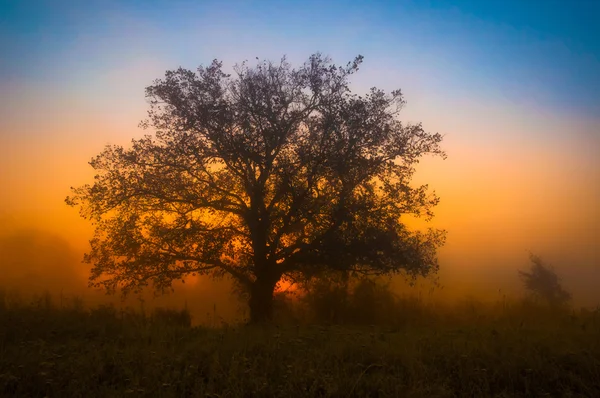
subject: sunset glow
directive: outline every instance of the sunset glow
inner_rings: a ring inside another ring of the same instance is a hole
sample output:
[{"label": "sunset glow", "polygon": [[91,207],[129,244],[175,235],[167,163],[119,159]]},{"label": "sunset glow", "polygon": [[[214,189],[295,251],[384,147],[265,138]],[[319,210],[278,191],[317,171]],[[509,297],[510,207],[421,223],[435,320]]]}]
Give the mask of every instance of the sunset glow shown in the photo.
[{"label": "sunset glow", "polygon": [[[401,88],[408,102],[399,119],[422,123],[427,131],[442,133],[448,159],[426,158],[419,166],[414,183],[426,184],[442,198],[433,221],[408,220],[414,228],[432,226],[448,230],[448,240],[440,255],[440,279],[448,295],[481,294],[502,290],[519,294],[516,271],[527,264],[529,251],[540,254],[561,271],[576,300],[587,305],[599,304],[600,260],[600,65],[599,28],[590,18],[600,12],[597,3],[579,2],[579,9],[567,2],[543,8],[519,1],[497,2],[487,8],[476,2],[461,1],[449,8],[442,2],[377,2],[373,4],[328,2],[326,6],[311,1],[277,6],[268,2],[234,2],[223,8],[220,2],[161,2],[151,10],[138,2],[54,2],[1,2],[0,128],[0,281],[20,286],[31,273],[47,279],[49,289],[84,292],[90,267],[79,264],[94,228],[63,202],[72,187],[92,182],[93,170],[86,163],[109,143],[125,145],[146,133],[137,127],[148,109],[143,90],[168,69],[208,65],[214,58],[222,60],[229,71],[234,63],[257,57],[277,60],[286,53],[291,64],[301,63],[316,50],[328,55],[338,64],[345,64],[361,53],[366,59],[351,84],[359,94],[374,86],[389,91]],[[204,293],[206,308],[229,294],[228,289],[208,287],[213,283],[191,276],[181,295],[191,295],[194,288]],[[537,12],[547,13],[544,24],[534,17]],[[40,279],[32,285],[43,289]]]}]

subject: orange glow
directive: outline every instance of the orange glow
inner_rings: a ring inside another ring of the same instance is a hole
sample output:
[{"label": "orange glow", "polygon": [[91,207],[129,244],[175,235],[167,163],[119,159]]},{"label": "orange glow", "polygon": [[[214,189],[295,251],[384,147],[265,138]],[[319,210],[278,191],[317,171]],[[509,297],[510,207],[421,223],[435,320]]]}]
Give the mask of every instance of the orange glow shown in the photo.
[{"label": "orange glow", "polygon": [[276,292],[293,292],[297,290],[297,286],[291,282],[287,280],[283,280],[278,283],[278,284],[276,288]]},{"label": "orange glow", "polygon": [[[407,218],[408,225],[415,228],[431,226],[447,229],[448,241],[440,254],[441,265],[440,280],[450,290],[482,292],[514,289],[518,282],[515,271],[526,264],[529,249],[540,254],[565,273],[565,282],[581,289],[580,300],[591,303],[600,301],[591,276],[600,265],[600,208],[600,161],[598,157],[600,123],[596,120],[576,120],[568,115],[549,115],[538,109],[523,110],[515,105],[490,100],[485,106],[475,100],[450,103],[432,92],[419,94],[424,98],[432,98],[411,108],[411,100],[402,118],[406,120],[422,120],[425,129],[445,134],[443,145],[448,154],[448,160],[425,159],[419,167],[414,183],[426,183],[442,198],[434,219],[431,223]],[[68,278],[55,283],[74,283],[73,291],[84,291],[89,269],[79,263],[92,232],[92,226],[64,203],[70,187],[92,182],[93,171],[86,163],[108,143],[125,144],[146,133],[135,126],[144,116],[146,107],[142,89],[165,70],[159,63],[147,67],[134,62],[124,73],[109,72],[106,77],[111,86],[126,85],[129,77],[135,76],[126,100],[112,102],[112,98],[94,99],[94,94],[79,86],[79,91],[65,92],[52,99],[40,99],[37,93],[46,87],[7,87],[6,94],[12,98],[8,113],[2,115],[0,142],[0,236],[7,239],[27,229],[59,237],[69,245],[71,264],[53,272],[74,273],[77,283]],[[185,294],[194,289],[210,292],[212,282],[203,283],[201,277],[186,277]],[[0,255],[0,268],[15,265],[15,259],[3,251]],[[287,282],[281,282],[280,291],[296,288]],[[224,292],[214,295],[222,298],[230,295],[229,289],[220,285]],[[31,107],[39,113],[39,117],[31,117]],[[371,79],[367,68],[363,81]],[[66,287],[56,285],[56,291]]]}]

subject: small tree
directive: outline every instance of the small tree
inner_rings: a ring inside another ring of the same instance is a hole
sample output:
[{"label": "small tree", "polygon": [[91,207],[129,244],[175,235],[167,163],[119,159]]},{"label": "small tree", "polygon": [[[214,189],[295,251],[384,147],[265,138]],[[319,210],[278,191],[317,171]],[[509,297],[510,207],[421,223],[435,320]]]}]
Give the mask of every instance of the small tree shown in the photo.
[{"label": "small tree", "polygon": [[283,59],[280,63],[260,62],[252,69],[245,63],[234,68],[235,76],[224,73],[218,60],[194,72],[182,68],[170,72],[145,90],[150,101],[149,118],[141,125],[157,132],[134,141],[129,149],[111,145],[89,163],[97,172],[93,185],[78,187],[66,203],[81,207],[81,215],[95,222],[96,232],[84,261],[93,265],[89,284],[104,286],[108,291],[140,289],[150,283],[160,291],[170,288],[172,281],[193,274],[229,275],[248,293],[251,322],[270,320],[273,309],[273,291],[282,278],[296,279],[329,270],[370,274],[404,273],[412,277],[434,273],[438,268],[436,250],[444,241],[444,231],[411,232],[400,219],[406,214],[430,217],[439,198],[428,192],[427,186],[411,187],[415,164],[426,154],[444,155],[439,146],[442,136],[425,132],[420,124],[404,124],[395,118],[405,102],[399,89],[388,94],[375,88],[362,97],[351,93],[348,85],[349,77],[358,70],[362,56],[339,68],[317,53],[296,70]]},{"label": "small tree", "polygon": [[545,265],[540,257],[530,253],[530,260],[532,263],[529,272],[523,271],[518,271],[522,279],[525,287],[531,294],[547,303],[550,306],[555,307],[565,305],[571,298],[571,294],[563,289],[558,276],[552,267]]}]

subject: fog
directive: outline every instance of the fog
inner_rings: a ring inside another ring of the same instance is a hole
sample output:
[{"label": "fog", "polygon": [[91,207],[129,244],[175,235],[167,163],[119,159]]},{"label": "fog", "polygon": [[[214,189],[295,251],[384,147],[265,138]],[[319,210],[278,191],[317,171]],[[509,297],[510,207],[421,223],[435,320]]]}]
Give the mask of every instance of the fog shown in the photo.
[{"label": "fog", "polygon": [[[361,53],[366,59],[350,85],[359,94],[374,86],[389,91],[401,88],[408,103],[398,117],[407,122],[422,122],[425,130],[442,134],[447,159],[422,159],[414,183],[427,184],[442,199],[432,222],[406,219],[411,228],[436,227],[448,231],[447,243],[440,251],[439,284],[432,290],[431,281],[420,281],[416,288],[408,288],[399,277],[393,281],[400,294],[415,294],[445,302],[471,296],[490,301],[524,295],[517,271],[529,267],[529,252],[539,255],[559,273],[576,306],[600,305],[600,122],[598,107],[600,59],[594,49],[576,51],[568,45],[579,41],[582,50],[593,26],[576,24],[587,33],[569,38],[565,29],[552,36],[506,22],[498,23],[457,8],[388,5],[312,7],[303,4],[277,7],[246,3],[224,8],[220,3],[186,2],[151,13],[142,6],[63,3],[56,5],[15,6],[6,12],[13,23],[1,27],[3,34],[0,76],[0,285],[28,296],[47,290],[56,296],[78,295],[90,304],[120,300],[87,287],[89,266],[81,263],[94,229],[63,201],[72,187],[92,182],[94,172],[86,163],[107,144],[128,144],[145,133],[136,126],[147,114],[144,88],[180,65],[190,70],[219,58],[229,72],[236,63],[257,57],[278,60],[284,53],[295,66],[317,50],[330,56],[338,64],[345,64]],[[174,286],[175,293],[158,298],[145,297],[145,306],[189,306],[197,320],[215,312],[230,320],[238,316],[238,304],[226,281],[192,280]],[[536,28],[542,31],[564,20],[560,11],[561,19]],[[127,303],[140,305],[133,297]]]},{"label": "fog", "polygon": [[243,309],[232,290],[228,280],[213,281],[195,280],[189,277],[186,283],[174,282],[175,294],[157,295],[149,289],[141,294],[134,294],[124,297],[120,294],[108,295],[101,289],[87,287],[89,266],[82,263],[82,253],[74,248],[65,238],[53,233],[31,229],[14,229],[1,233],[0,238],[0,288],[14,299],[25,302],[50,294],[55,305],[66,307],[72,305],[74,299],[81,299],[86,307],[111,304],[119,308],[150,311],[155,308],[181,309],[187,307],[192,315],[195,323],[218,325],[225,321],[230,322],[244,318]]},{"label": "fog", "polygon": [[[446,302],[470,296],[489,301],[499,300],[506,296],[521,297],[524,293],[516,271],[529,267],[529,252],[540,256],[558,272],[566,289],[573,293],[573,305],[594,307],[600,303],[600,166],[598,157],[600,122],[575,120],[568,116],[541,118],[541,111],[524,117],[518,107],[490,101],[486,115],[474,101],[454,106],[455,113],[432,111],[443,108],[433,95],[431,101],[418,100],[415,105],[407,107],[400,117],[404,120],[422,120],[426,129],[445,133],[442,145],[448,155],[447,159],[423,159],[415,176],[415,184],[426,184],[442,198],[431,223],[408,218],[406,222],[413,228],[437,227],[447,230],[447,243],[440,251],[439,284],[433,288],[430,281],[419,281],[417,288],[408,288],[399,277],[393,281],[399,294],[413,294]],[[119,297],[109,297],[86,286],[90,266],[80,263],[93,232],[92,226],[64,203],[70,187],[92,182],[93,172],[86,162],[108,142],[127,145],[131,138],[140,136],[143,132],[135,128],[140,113],[134,111],[118,126],[95,125],[86,129],[83,124],[62,129],[73,122],[68,113],[60,111],[50,123],[35,120],[27,125],[25,115],[10,115],[23,126],[12,126],[3,137],[0,160],[0,285],[27,295],[47,290],[56,296],[79,295],[91,304],[110,301],[120,304]],[[148,294],[143,305],[182,307],[187,303],[197,322],[216,312],[225,319],[238,319],[238,304],[227,282],[202,279],[174,285],[175,293],[155,299]],[[28,126],[44,132],[42,141],[24,141]],[[369,69],[368,64],[362,82],[377,81],[376,66]],[[99,111],[89,107],[85,112],[90,118]],[[140,306],[139,302],[131,298],[127,305]],[[79,139],[70,134],[85,131]]]},{"label": "fog", "polygon": [[[180,309],[186,307],[191,311],[194,323],[217,324],[242,320],[246,314],[244,303],[240,301],[227,280],[213,280],[207,277],[186,279],[186,283],[173,282],[174,292],[157,297],[150,289],[141,295],[130,295],[125,299],[119,294],[108,296],[100,289],[87,287],[89,265],[81,263],[85,247],[79,247],[69,242],[69,237],[42,229],[23,228],[6,218],[0,238],[0,288],[26,301],[48,292],[53,296],[55,304],[67,306],[74,297],[83,299],[84,304],[91,307],[111,303],[121,308],[128,307],[138,310],[150,310],[157,307]],[[440,251],[440,271],[436,279],[419,279],[415,286],[409,286],[403,278],[395,277],[392,281],[393,290],[401,296],[414,295],[426,301],[450,303],[472,298],[486,302],[497,302],[506,298],[517,299],[525,295],[517,271],[529,267],[528,252],[519,245],[507,245],[503,241],[484,244],[485,239],[471,235],[473,244],[458,240],[462,233],[450,230],[448,244]],[[577,263],[591,254],[591,261],[597,260],[597,252],[579,253],[550,245],[546,247],[539,246],[536,252],[548,263],[553,266],[562,279],[564,287],[573,294],[573,305],[589,307],[600,305],[600,295],[597,288],[600,280],[600,269],[596,266]]]}]

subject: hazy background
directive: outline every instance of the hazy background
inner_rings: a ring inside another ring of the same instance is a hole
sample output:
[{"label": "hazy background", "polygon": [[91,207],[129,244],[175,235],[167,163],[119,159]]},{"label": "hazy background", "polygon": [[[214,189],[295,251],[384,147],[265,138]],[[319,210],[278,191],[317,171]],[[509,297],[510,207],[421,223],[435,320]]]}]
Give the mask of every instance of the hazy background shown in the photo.
[{"label": "hazy background", "polygon": [[[374,86],[388,90],[401,88],[409,102],[401,118],[407,121],[422,121],[427,130],[444,134],[448,160],[425,159],[415,181],[429,183],[442,199],[432,226],[448,229],[448,242],[440,253],[442,297],[473,295],[492,299],[521,292],[516,270],[528,266],[528,250],[540,255],[559,272],[578,305],[600,304],[600,26],[595,21],[600,12],[600,2],[592,0],[414,1],[104,1],[0,1],[0,284],[33,291],[44,289],[84,294],[88,268],[80,263],[93,229],[63,202],[71,187],[93,181],[88,161],[107,144],[125,144],[144,133],[136,127],[148,110],[143,89],[167,70],[181,66],[192,69],[218,58],[230,69],[234,63],[257,57],[278,60],[283,54],[296,66],[317,50],[332,57],[337,64],[345,64],[361,53],[366,59],[351,84],[358,93]],[[178,291],[172,302],[189,302],[203,312],[212,311],[214,302],[227,302],[228,293],[222,285],[200,280]]]}]

